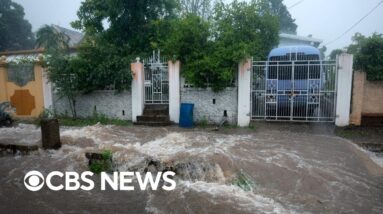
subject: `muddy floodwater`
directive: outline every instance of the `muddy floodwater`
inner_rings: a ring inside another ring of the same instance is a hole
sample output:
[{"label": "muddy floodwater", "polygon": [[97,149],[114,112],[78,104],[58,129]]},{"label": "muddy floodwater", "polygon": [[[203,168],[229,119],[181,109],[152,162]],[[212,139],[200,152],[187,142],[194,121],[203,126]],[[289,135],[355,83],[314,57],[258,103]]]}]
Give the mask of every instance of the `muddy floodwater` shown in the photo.
[{"label": "muddy floodwater", "polygon": [[[349,141],[332,135],[297,132],[270,129],[261,131],[246,129],[223,130],[216,132],[208,130],[183,130],[175,127],[161,128],[137,127],[121,127],[96,125],[82,128],[61,128],[61,135],[63,146],[59,151],[35,151],[28,155],[1,155],[0,160],[0,213],[383,213],[383,163],[380,158],[359,148]],[[125,191],[99,190],[99,177],[95,175],[96,188],[91,191],[52,191],[45,188],[37,192],[30,192],[24,186],[23,180],[26,173],[32,170],[40,171],[45,175],[52,171],[71,171],[82,172],[88,170],[88,161],[85,156],[85,152],[97,152],[106,150],[113,151],[113,160],[118,171],[147,170],[151,162],[169,166],[176,170],[176,190],[167,192],[163,190]],[[0,128],[0,143],[33,144],[40,144],[40,130],[32,125],[19,124],[16,128]],[[238,185],[238,181],[244,177],[246,186]]]}]

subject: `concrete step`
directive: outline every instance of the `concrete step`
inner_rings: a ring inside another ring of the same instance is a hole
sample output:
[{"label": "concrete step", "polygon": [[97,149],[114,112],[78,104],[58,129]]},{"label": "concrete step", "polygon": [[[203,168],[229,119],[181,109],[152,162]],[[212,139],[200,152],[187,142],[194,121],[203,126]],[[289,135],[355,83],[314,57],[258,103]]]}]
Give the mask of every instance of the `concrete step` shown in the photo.
[{"label": "concrete step", "polygon": [[169,109],[168,105],[145,105],[144,111],[143,115],[148,116],[167,115],[169,115]]},{"label": "concrete step", "polygon": [[160,110],[148,109],[144,109],[143,115],[148,116],[158,116],[156,115],[166,116],[170,113],[169,112],[166,108],[166,110]]},{"label": "concrete step", "polygon": [[170,120],[169,116],[165,115],[144,115],[142,116],[137,116],[137,121],[140,122],[165,122],[170,121]]},{"label": "concrete step", "polygon": [[162,122],[156,122],[150,121],[152,122],[135,122],[134,125],[138,125],[151,126],[167,126],[171,125],[171,122],[170,121]]}]

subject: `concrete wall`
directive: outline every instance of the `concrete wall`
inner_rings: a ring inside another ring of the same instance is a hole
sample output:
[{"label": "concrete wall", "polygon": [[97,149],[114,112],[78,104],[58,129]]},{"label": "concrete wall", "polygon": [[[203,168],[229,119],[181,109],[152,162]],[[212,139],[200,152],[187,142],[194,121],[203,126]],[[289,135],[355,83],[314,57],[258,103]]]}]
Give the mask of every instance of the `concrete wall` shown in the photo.
[{"label": "concrete wall", "polygon": [[[214,124],[219,123],[224,115],[224,111],[226,110],[230,124],[237,124],[237,101],[238,95],[237,87],[228,88],[221,92],[217,93],[213,92],[211,89],[189,88],[185,88],[183,84],[181,84],[181,103],[194,103],[194,122],[200,122],[206,119],[209,123]],[[213,103],[213,99],[215,99],[215,104]]]},{"label": "concrete wall", "polygon": [[353,90],[352,107],[351,120],[351,124],[356,125],[362,125],[362,116],[383,116],[383,81],[370,81],[366,80],[366,73],[361,71],[354,71]]},{"label": "concrete wall", "polygon": [[[80,117],[88,117],[92,116],[95,108],[98,113],[103,114],[111,118],[130,120],[132,120],[132,99],[131,92],[126,91],[121,93],[115,94],[115,91],[95,91],[90,94],[84,95],[80,95],[77,99],[76,105],[77,115]],[[56,113],[62,114],[66,114],[70,115],[71,113],[69,105],[68,100],[64,98],[60,99],[55,93],[54,95],[54,106]],[[122,114],[124,110],[125,115]]]}]

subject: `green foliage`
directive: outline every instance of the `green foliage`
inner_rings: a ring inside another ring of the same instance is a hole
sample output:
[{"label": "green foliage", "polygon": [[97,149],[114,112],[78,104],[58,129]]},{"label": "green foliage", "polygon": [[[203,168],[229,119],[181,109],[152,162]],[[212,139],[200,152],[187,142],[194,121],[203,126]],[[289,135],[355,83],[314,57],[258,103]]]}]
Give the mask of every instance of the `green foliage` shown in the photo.
[{"label": "green foliage", "polygon": [[251,191],[255,188],[255,184],[250,176],[242,171],[240,171],[237,175],[235,179],[232,182],[233,185],[237,186],[245,191]]},{"label": "green foliage", "polygon": [[270,15],[278,17],[279,25],[280,32],[285,33],[292,34],[296,34],[297,26],[295,23],[295,19],[293,19],[286,6],[285,4],[284,6],[283,0],[260,0],[262,1],[258,1],[261,6],[261,11],[269,11]]},{"label": "green foliage", "polygon": [[319,49],[320,51],[321,58],[323,61],[326,57],[326,54],[327,48],[328,47],[324,46]]},{"label": "green foliage", "polygon": [[75,57],[72,58],[65,50],[60,50],[50,49],[51,51],[47,53],[46,62],[44,66],[48,69],[48,79],[52,82],[59,97],[68,99],[68,100],[72,115],[75,119],[77,117],[76,108],[76,98],[79,93],[79,86],[81,82],[78,76],[79,68],[78,70],[79,59]]},{"label": "green foliage", "polygon": [[132,77],[130,70],[130,66],[131,60],[125,51],[123,47],[116,47],[115,45],[107,43],[94,43],[89,40],[85,40],[79,50],[76,60],[77,73],[79,81],[77,89],[85,93],[89,93],[95,90],[102,90],[108,87],[112,86],[119,92],[130,89]]},{"label": "green foliage", "polygon": [[32,26],[28,21],[24,19],[24,10],[22,6],[10,0],[0,0],[0,51],[7,51],[16,50],[29,49],[33,48],[34,42],[34,36],[32,32]]},{"label": "green foliage", "polygon": [[208,125],[208,121],[206,117],[204,115],[203,118],[199,121],[198,125],[202,128],[206,128]]},{"label": "green foliage", "polygon": [[111,151],[107,150],[106,150],[101,154],[102,158],[101,160],[92,160],[92,161],[89,167],[90,171],[91,171],[94,173],[99,174],[102,172],[113,172],[112,153]]},{"label": "green foliage", "polygon": [[212,3],[212,1],[210,0],[179,0],[180,5],[182,12],[182,14],[192,14],[200,17],[205,19],[209,19],[211,17],[212,7],[211,9]]},{"label": "green foliage", "polygon": [[331,59],[329,60],[336,60],[336,57],[341,54],[346,52],[344,51],[346,50],[338,49],[334,49],[330,54],[329,58]]},{"label": "green foliage", "polygon": [[144,57],[152,51],[152,45],[155,44],[155,38],[152,38],[155,28],[153,22],[161,20],[169,19],[174,16],[177,5],[176,0],[136,1],[117,0],[113,1],[103,0],[85,0],[82,4],[77,14],[79,20],[72,22],[72,27],[83,31],[87,34],[78,51],[78,60],[77,62],[79,83],[78,89],[86,93],[96,90],[105,89],[105,87],[113,86],[116,90],[121,91],[130,89],[131,80],[130,63],[138,56]]},{"label": "green foliage", "polygon": [[99,123],[103,125],[107,125],[126,126],[131,126],[132,124],[130,121],[117,119],[109,118],[106,116],[102,114],[96,114],[91,117],[87,118],[76,118],[76,119],[65,117],[59,117],[60,125],[65,126],[81,127],[95,125]]},{"label": "green foliage", "polygon": [[355,57],[355,69],[361,69],[367,73],[367,79],[371,81],[383,81],[383,39],[382,34],[375,34],[370,37],[363,39],[359,44]]},{"label": "green foliage", "polygon": [[215,91],[219,91],[232,84],[239,62],[244,59],[252,56],[256,59],[264,59],[267,54],[278,42],[278,22],[277,17],[259,11],[259,5],[255,1],[250,3],[234,1],[232,4],[217,3],[214,8],[214,13],[211,21],[207,21],[196,15],[189,14],[177,20],[171,21],[167,37],[160,41],[160,47],[166,54],[174,59],[179,59],[183,65],[182,70],[182,74],[186,79],[190,83],[197,87],[205,87],[210,86]]}]

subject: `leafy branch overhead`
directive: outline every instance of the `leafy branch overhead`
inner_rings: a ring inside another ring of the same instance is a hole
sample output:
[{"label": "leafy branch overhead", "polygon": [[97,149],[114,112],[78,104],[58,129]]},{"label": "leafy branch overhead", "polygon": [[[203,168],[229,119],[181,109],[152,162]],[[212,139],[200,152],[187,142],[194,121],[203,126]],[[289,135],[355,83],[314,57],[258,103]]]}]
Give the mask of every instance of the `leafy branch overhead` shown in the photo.
[{"label": "leafy branch overhead", "polygon": [[[109,85],[114,84],[118,90],[124,90],[129,88],[131,78],[128,65],[138,56],[143,57],[149,56],[153,49],[161,49],[162,53],[173,59],[182,60],[182,75],[191,83],[199,87],[211,86],[215,91],[221,90],[233,82],[238,63],[246,57],[254,56],[259,59],[265,57],[268,51],[278,43],[279,21],[278,15],[288,12],[281,0],[266,0],[258,1],[254,0],[249,3],[236,1],[230,4],[225,4],[221,2],[203,1],[160,0],[152,1],[133,1],[117,0],[113,1],[101,0],[84,0],[78,12],[78,20],[72,23],[73,27],[83,31],[86,35],[78,54],[82,76],[89,78],[79,86],[82,91],[90,91],[104,88]],[[297,28],[289,26],[293,32]],[[290,18],[290,23],[295,22]]]},{"label": "leafy branch overhead", "polygon": [[371,36],[367,37],[357,32],[352,39],[353,43],[347,47],[343,49],[334,49],[330,55],[331,59],[335,60],[337,55],[343,53],[348,53],[354,55],[354,68],[362,70],[367,73],[367,79],[371,81],[383,81],[383,35],[375,33]]}]

